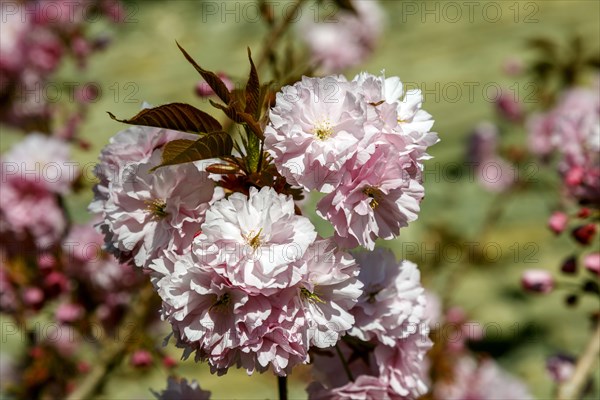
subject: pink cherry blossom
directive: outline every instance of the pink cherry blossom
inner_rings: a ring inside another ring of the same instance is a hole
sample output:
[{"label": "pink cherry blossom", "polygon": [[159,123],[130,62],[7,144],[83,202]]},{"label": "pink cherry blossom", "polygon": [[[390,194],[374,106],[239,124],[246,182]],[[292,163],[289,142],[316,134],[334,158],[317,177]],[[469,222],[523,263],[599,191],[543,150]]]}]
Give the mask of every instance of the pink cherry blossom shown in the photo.
[{"label": "pink cherry blossom", "polygon": [[200,386],[196,380],[188,381],[183,378],[180,379],[170,376],[167,381],[167,388],[159,393],[152,391],[157,400],[210,400],[211,391],[202,390]]},{"label": "pink cherry blossom", "polygon": [[171,323],[177,345],[185,349],[184,358],[195,352],[197,360],[207,360],[214,372],[225,373],[229,367],[236,365],[245,369],[250,373],[257,371],[263,372],[271,367],[276,374],[286,375],[295,364],[307,361],[306,346],[303,341],[303,335],[296,331],[305,324],[301,319],[294,319],[295,315],[285,313],[274,304],[274,300],[263,295],[250,295],[240,288],[235,287],[209,268],[202,268],[197,258],[191,253],[180,255],[166,253],[162,258],[154,260],[150,267],[154,272],[153,282],[163,302],[162,317]]},{"label": "pink cherry blossom", "polygon": [[418,331],[408,337],[398,340],[392,348],[382,345],[375,348],[375,356],[380,372],[380,378],[389,385],[391,392],[398,396],[411,399],[419,397],[427,393],[428,389],[426,383],[425,356],[428,350],[432,347],[432,343],[428,336],[429,330],[426,324],[421,324]]},{"label": "pink cherry blossom", "polygon": [[293,198],[280,194],[268,186],[259,190],[251,188],[248,197],[241,193],[234,193],[226,199],[218,201],[207,211],[205,220],[201,227],[202,233],[195,239],[193,248],[199,259],[217,273],[247,291],[255,293],[261,292],[267,294],[296,284],[306,272],[306,264],[295,262],[301,259],[317,236],[314,227],[306,217],[295,215]]},{"label": "pink cherry blossom", "polygon": [[372,252],[355,252],[355,257],[361,269],[358,279],[364,284],[363,293],[359,299],[357,304],[351,311],[355,317],[356,324],[349,333],[354,336],[366,341],[375,339],[388,346],[394,346],[397,339],[406,338],[419,330],[421,324],[425,317],[425,297],[424,290],[420,284],[420,273],[416,265],[408,261],[403,261],[399,266],[392,252],[388,250],[377,249]]},{"label": "pink cherry blossom", "polygon": [[341,185],[336,191],[325,196],[317,205],[317,214],[333,223],[336,241],[344,247],[351,248],[361,245],[371,250],[375,247],[376,238],[391,239],[399,234],[400,228],[408,226],[408,223],[417,219],[421,201],[424,195],[424,188],[416,178],[420,173],[418,165],[408,156],[399,156],[392,147],[382,144],[362,167],[345,175]]},{"label": "pink cherry blossom", "polygon": [[272,155],[279,172],[293,185],[303,186],[307,190],[315,189],[327,193],[336,188],[343,175],[344,168],[349,160],[364,148],[365,134],[366,103],[361,97],[360,88],[356,82],[349,82],[342,76],[330,76],[323,78],[304,78],[293,85],[284,87],[276,96],[276,106],[270,110],[270,123],[265,129],[265,149]]},{"label": "pink cherry blossom", "polygon": [[194,139],[193,135],[180,132],[141,126],[133,126],[119,132],[109,140],[109,144],[102,149],[99,158],[99,162],[95,167],[94,172],[100,182],[94,188],[95,197],[89,207],[90,212],[101,213],[109,196],[109,184],[120,184],[125,167],[132,163],[144,163],[148,161],[155,150],[163,147],[167,142],[178,139]]},{"label": "pink cherry blossom", "polygon": [[202,171],[193,163],[162,167],[153,172],[149,171],[161,163],[161,150],[156,150],[146,163],[129,163],[120,174],[121,183],[109,183],[108,199],[101,211],[104,219],[99,225],[99,229],[104,233],[108,249],[122,258],[132,257],[136,266],[146,267],[165,250],[171,249],[180,253],[189,250],[194,236],[199,229],[214,192],[214,185],[206,172]]},{"label": "pink cherry blossom", "polygon": [[511,399],[528,400],[533,398],[525,386],[521,381],[505,372],[492,360],[485,360],[479,363],[467,356],[457,359],[457,361],[454,365],[453,378],[452,382],[447,382],[442,380],[437,383],[434,389],[434,393],[436,398],[448,400],[461,400],[465,399],[480,400],[500,400]]},{"label": "pink cherry blossom", "polygon": [[20,179],[50,192],[64,194],[68,193],[73,182],[78,174],[77,164],[70,160],[70,149],[68,143],[61,140],[38,133],[31,133],[9,151],[2,156],[2,177],[4,182],[8,179]]},{"label": "pink cherry blossom", "polygon": [[[0,193],[0,233],[10,235],[12,239],[22,242],[27,241],[28,235],[32,237],[37,247],[43,249],[53,246],[59,241],[67,225],[63,211],[58,203],[56,194],[50,192],[36,184],[32,184],[17,177],[9,177],[2,184],[2,189]],[[0,168],[4,171],[4,162]]]},{"label": "pink cherry blossom", "polygon": [[319,239],[309,247],[303,260],[307,265],[306,277],[298,284],[296,300],[300,302],[300,306],[303,310],[306,317],[308,331],[307,334],[310,345],[323,348],[335,345],[341,336],[354,325],[354,317],[348,312],[356,303],[357,299],[363,292],[359,289],[363,286],[356,278],[359,271],[353,258],[347,253],[339,251],[334,241],[330,239]]},{"label": "pink cherry blossom", "polygon": [[379,377],[366,375],[359,375],[354,382],[349,382],[343,386],[327,390],[320,382],[313,382],[307,389],[309,395],[309,399],[314,400],[389,400],[398,398],[390,393],[390,389],[388,383]]},{"label": "pink cherry blossom", "polygon": [[358,13],[356,15],[348,11],[339,11],[332,17],[321,22],[314,19],[313,14],[301,21],[299,30],[302,37],[307,44],[311,52],[313,60],[327,73],[338,72],[361,63],[374,51],[378,39],[381,34],[384,21],[384,14],[377,1],[369,0],[353,0],[352,4]]}]

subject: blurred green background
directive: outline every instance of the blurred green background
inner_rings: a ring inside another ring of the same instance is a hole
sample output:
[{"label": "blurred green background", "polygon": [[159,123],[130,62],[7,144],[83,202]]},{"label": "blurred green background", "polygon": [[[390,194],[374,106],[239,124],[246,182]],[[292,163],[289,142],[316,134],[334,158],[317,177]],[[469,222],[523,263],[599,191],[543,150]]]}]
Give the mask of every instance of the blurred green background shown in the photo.
[{"label": "blurred green background", "polygon": [[[393,249],[399,258],[407,257],[422,266],[425,285],[433,291],[443,291],[450,304],[462,306],[472,318],[488,328],[481,349],[495,355],[507,370],[525,380],[536,398],[550,398],[553,386],[544,369],[546,357],[559,352],[580,353],[588,334],[588,313],[599,306],[593,299],[584,299],[575,310],[563,306],[565,292],[558,291],[545,297],[523,295],[519,285],[520,273],[526,268],[546,268],[555,272],[572,247],[567,238],[555,238],[546,228],[546,220],[558,197],[552,188],[553,174],[537,171],[530,189],[505,199],[485,191],[462,171],[467,136],[477,122],[496,119],[492,101],[496,87],[515,87],[521,100],[531,93],[527,78],[511,78],[502,74],[502,65],[508,58],[517,57],[526,61],[534,55],[524,44],[530,37],[550,37],[564,43],[574,34],[582,35],[588,48],[598,53],[600,38],[600,1],[515,1],[475,2],[471,15],[464,2],[423,2],[392,0],[381,2],[386,12],[386,28],[374,56],[361,68],[346,73],[350,78],[361,69],[375,74],[382,70],[421,87],[425,93],[424,108],[434,116],[441,142],[429,150],[435,158],[426,164],[426,194],[419,220],[403,231],[399,239],[380,244]],[[136,114],[143,100],[155,105],[176,101],[187,102],[208,110],[208,102],[193,95],[199,76],[183,58],[175,45],[175,39],[206,69],[224,71],[243,83],[247,71],[246,46],[258,54],[267,31],[263,24],[254,20],[255,11],[247,7],[248,1],[180,1],[130,1],[127,21],[111,35],[115,38],[107,51],[92,58],[88,69],[81,74],[70,64],[61,69],[58,82],[97,82],[103,95],[91,108],[81,136],[92,144],[91,151],[76,151],[75,160],[92,166],[100,149],[123,125],[109,119],[106,110],[122,118]],[[250,377],[236,370],[223,377],[211,376],[206,366],[189,361],[181,364],[176,373],[198,380],[203,388],[213,391],[213,399],[260,399],[276,397],[276,378],[268,374]],[[141,378],[131,370],[112,379],[102,399],[150,398],[148,388],[163,389],[167,373],[157,367]],[[87,220],[86,207],[92,195],[89,189],[70,198],[70,206],[78,222]],[[305,398],[304,388],[309,378],[308,368],[299,368],[291,377],[290,398]],[[488,260],[475,260],[464,251],[458,258],[453,245],[469,242],[480,249],[489,248]],[[504,143],[525,144],[525,132],[501,126]],[[489,208],[501,205],[501,216],[486,233],[481,230]],[[21,136],[2,127],[1,150],[5,150]],[[331,234],[331,228],[312,213],[311,217],[323,235]],[[447,287],[447,276],[457,268],[456,281]],[[283,11],[288,2],[276,1],[275,13]],[[217,14],[203,16],[203,10],[217,6]],[[91,28],[99,32],[108,29],[99,22]],[[180,351],[169,349],[176,358]],[[463,14],[457,19],[457,8]]]}]

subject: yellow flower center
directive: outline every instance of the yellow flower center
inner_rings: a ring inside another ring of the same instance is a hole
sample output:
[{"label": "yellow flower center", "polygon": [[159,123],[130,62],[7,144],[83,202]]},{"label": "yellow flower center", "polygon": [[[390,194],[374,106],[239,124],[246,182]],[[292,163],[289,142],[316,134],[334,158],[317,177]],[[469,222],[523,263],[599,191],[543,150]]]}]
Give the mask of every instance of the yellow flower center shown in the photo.
[{"label": "yellow flower center", "polygon": [[325,140],[329,138],[334,132],[331,122],[327,119],[324,119],[316,123],[312,131],[319,140]]},{"label": "yellow flower center", "polygon": [[311,292],[307,289],[305,288],[301,288],[300,291],[301,296],[305,299],[314,303],[326,303],[315,293],[317,292]]},{"label": "yellow flower center", "polygon": [[225,293],[218,297],[215,303],[210,307],[209,311],[212,311],[221,312],[225,311],[231,302],[231,296],[229,293]]},{"label": "yellow flower center", "polygon": [[372,209],[376,209],[378,207],[382,197],[383,197],[383,194],[380,189],[370,186],[366,186],[362,191],[367,197],[371,198],[371,200],[369,204]]},{"label": "yellow flower center", "polygon": [[161,219],[167,216],[168,214],[166,211],[166,201],[161,199],[156,199],[150,200],[145,201],[146,209],[152,214],[153,218]]},{"label": "yellow flower center", "polygon": [[245,239],[247,244],[255,250],[261,245],[261,241],[260,236],[262,232],[262,227],[254,236],[254,231],[250,231],[247,235],[243,235],[244,239]]}]

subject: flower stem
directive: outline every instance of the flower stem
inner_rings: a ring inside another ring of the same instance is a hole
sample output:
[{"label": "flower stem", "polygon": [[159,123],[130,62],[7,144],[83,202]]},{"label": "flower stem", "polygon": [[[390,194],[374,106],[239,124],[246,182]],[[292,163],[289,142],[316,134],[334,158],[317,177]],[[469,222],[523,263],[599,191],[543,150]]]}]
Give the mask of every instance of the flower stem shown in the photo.
[{"label": "flower stem", "polygon": [[111,373],[119,366],[126,354],[128,345],[130,340],[135,337],[136,331],[140,329],[152,305],[151,299],[155,292],[151,284],[147,284],[138,295],[128,313],[123,320],[119,328],[123,335],[120,340],[111,341],[107,340],[103,345],[103,351],[96,365],[72,393],[66,398],[68,400],[91,399],[100,391]]},{"label": "flower stem", "polygon": [[575,370],[570,378],[559,386],[557,392],[557,400],[566,400],[579,399],[587,381],[590,373],[596,362],[600,353],[600,323],[598,323],[588,343],[584,352],[580,357],[576,365]]},{"label": "flower stem", "polygon": [[344,356],[343,355],[338,345],[338,344],[335,345],[336,351],[342,363],[345,372],[347,376],[350,381],[354,381],[353,375]]},{"label": "flower stem", "polygon": [[287,377],[285,376],[278,376],[278,386],[279,400],[287,400],[288,398],[287,385]]}]

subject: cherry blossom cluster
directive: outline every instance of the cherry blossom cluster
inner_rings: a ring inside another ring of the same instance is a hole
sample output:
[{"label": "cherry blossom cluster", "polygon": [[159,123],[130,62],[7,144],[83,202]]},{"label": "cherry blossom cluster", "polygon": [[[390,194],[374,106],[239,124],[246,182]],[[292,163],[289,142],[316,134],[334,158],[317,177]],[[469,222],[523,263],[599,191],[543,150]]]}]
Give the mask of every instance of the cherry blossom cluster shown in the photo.
[{"label": "cherry blossom cluster", "polygon": [[581,203],[599,205],[600,201],[600,97],[598,83],[592,87],[574,87],[564,91],[555,107],[547,112],[533,115],[529,121],[530,134],[529,138],[530,150],[543,159],[557,153],[558,159],[558,170],[563,181],[565,192]]},{"label": "cherry blossom cluster", "polygon": [[[427,147],[437,142],[430,115],[421,109],[422,97],[419,91],[404,91],[399,79],[362,73],[350,82],[341,76],[307,78],[281,89],[269,113],[264,135],[265,156],[263,170],[266,184],[245,185],[234,155],[222,158],[230,164],[208,159],[164,165],[174,143],[191,143],[197,136],[166,129],[136,126],[119,132],[102,151],[96,173],[99,181],[89,210],[99,215],[98,231],[104,235],[106,249],[122,260],[146,270],[162,302],[161,317],[172,325],[172,338],[183,351],[183,357],[208,362],[213,373],[224,374],[231,366],[245,369],[249,374],[271,370],[279,376],[287,376],[295,365],[313,362],[318,370],[320,355],[339,345],[343,352],[362,351],[374,360],[364,377],[337,382],[322,380],[318,389],[311,389],[314,397],[368,390],[373,385],[394,397],[415,398],[427,392],[423,357],[431,345],[425,315],[425,298],[417,265],[406,261],[398,264],[391,252],[375,251],[349,253],[346,249],[362,245],[372,251],[377,237],[389,239],[399,234],[399,229],[416,219],[423,194],[421,175]],[[331,238],[320,238],[310,220],[301,214],[297,193],[303,189],[329,193],[318,206],[319,214],[333,223],[337,233]],[[160,108],[143,110],[138,116],[162,112]],[[216,95],[227,89],[214,85]],[[227,174],[238,174],[236,180]]]},{"label": "cherry blossom cluster", "polygon": [[276,106],[270,110],[270,122],[265,131],[265,147],[272,156],[279,172],[293,185],[326,193],[317,206],[318,214],[332,223],[335,229],[335,241],[345,248],[353,248],[360,245],[373,250],[376,238],[391,239],[399,234],[400,228],[417,219],[424,192],[422,181],[423,161],[429,158],[426,149],[438,141],[437,134],[430,132],[434,122],[429,114],[422,109],[423,96],[419,90],[405,90],[399,78],[361,73],[350,82],[342,76],[330,76],[323,78],[304,78],[293,85],[284,87],[277,95]]},{"label": "cherry blossom cluster", "polygon": [[[118,0],[54,0],[48,3],[31,0],[19,2],[2,2],[2,30],[0,50],[0,96],[2,103],[0,114],[0,122],[28,131],[35,130],[48,131],[53,128],[65,138],[72,138],[74,131],[82,121],[83,107],[73,113],[64,121],[55,121],[56,102],[47,101],[46,88],[52,77],[66,60],[73,59],[79,68],[84,68],[92,54],[105,48],[109,42],[109,38],[105,36],[92,37],[88,32],[91,21],[99,21],[99,16],[110,22],[118,23],[125,19],[125,9]],[[73,94],[80,106],[97,98],[98,93],[91,93],[90,85],[76,87]],[[60,133],[50,125],[61,123]]]}]

